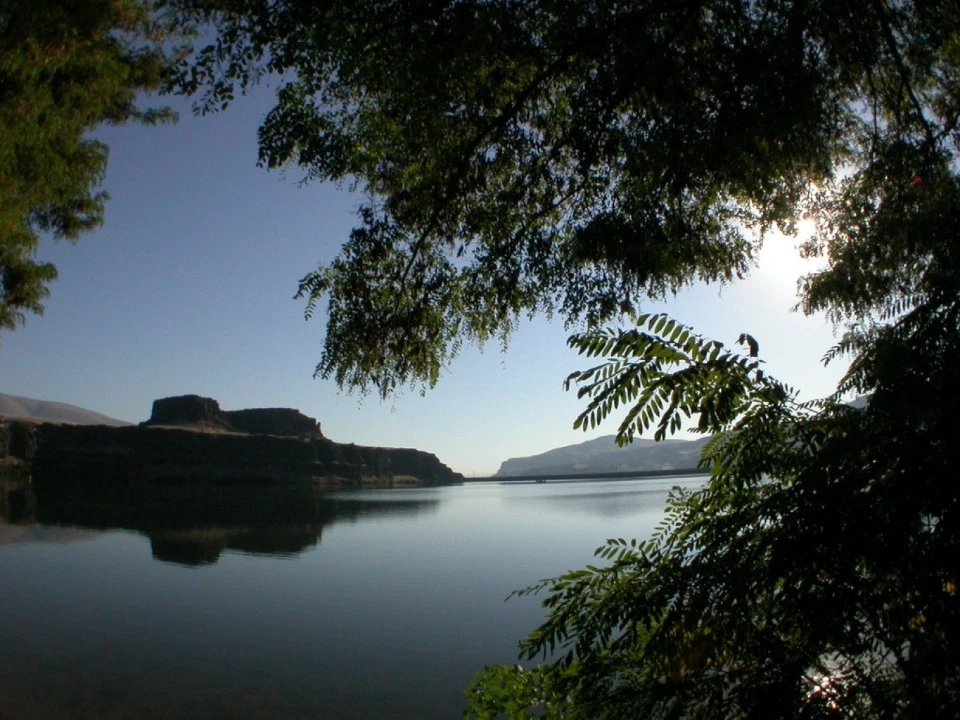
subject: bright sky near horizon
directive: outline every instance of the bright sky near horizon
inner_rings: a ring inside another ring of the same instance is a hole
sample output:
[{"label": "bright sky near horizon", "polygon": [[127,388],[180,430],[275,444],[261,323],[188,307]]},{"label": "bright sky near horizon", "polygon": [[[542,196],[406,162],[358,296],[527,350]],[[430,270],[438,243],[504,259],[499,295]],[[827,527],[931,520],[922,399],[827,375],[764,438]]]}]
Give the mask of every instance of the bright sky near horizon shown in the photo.
[{"label": "bright sky near horizon", "polygon": [[[582,402],[561,387],[566,374],[590,364],[566,347],[563,323],[540,318],[521,324],[505,354],[494,342],[482,352],[468,347],[425,398],[412,390],[385,402],[340,393],[332,382],[312,379],[324,326],[322,316],[305,323],[302,302],[292,300],[298,279],[320,262],[331,261],[354,224],[359,198],[325,183],[298,186],[299,172],[271,173],[257,167],[256,130],[270,103],[269,88],[260,88],[221,114],[196,118],[178,98],[170,102],[182,115],[174,126],[105,128],[97,134],[112,148],[104,189],[110,193],[105,225],[75,244],[44,242],[38,256],[55,263],[60,271],[42,317],[29,316],[25,327],[0,335],[0,392],[69,403],[133,422],[146,419],[155,398],[191,393],[217,398],[223,408],[294,407],[319,420],[326,436],[338,442],[416,448],[436,454],[443,462],[466,475],[491,475],[506,458],[530,455],[616,431],[616,418],[589,434],[571,429]],[[844,367],[823,367],[819,359],[835,340],[826,320],[793,312],[795,280],[801,269],[792,238],[770,238],[750,279],[728,287],[700,286],[689,289],[664,306],[649,305],[651,311],[664,309],[702,334],[731,345],[744,330],[756,336],[769,373],[815,397],[831,392]]]}]

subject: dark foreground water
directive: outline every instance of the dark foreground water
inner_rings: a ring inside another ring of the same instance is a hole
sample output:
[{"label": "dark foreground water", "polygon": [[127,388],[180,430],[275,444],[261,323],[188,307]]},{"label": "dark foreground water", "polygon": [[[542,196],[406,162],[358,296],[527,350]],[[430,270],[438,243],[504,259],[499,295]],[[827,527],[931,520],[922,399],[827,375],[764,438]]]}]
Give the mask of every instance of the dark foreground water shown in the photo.
[{"label": "dark foreground water", "polygon": [[647,537],[660,519],[668,490],[675,485],[697,486],[702,478],[661,480],[469,485],[458,487],[321,494],[309,490],[261,491],[240,488],[201,490],[171,487],[82,489],[38,488],[33,493],[7,493],[0,509],[0,617],[0,720],[43,719],[151,720],[457,718],[463,706],[463,690],[473,673],[487,664],[517,662],[516,642],[543,617],[537,598],[503,600],[513,590],[591,561],[593,550],[608,537]]}]

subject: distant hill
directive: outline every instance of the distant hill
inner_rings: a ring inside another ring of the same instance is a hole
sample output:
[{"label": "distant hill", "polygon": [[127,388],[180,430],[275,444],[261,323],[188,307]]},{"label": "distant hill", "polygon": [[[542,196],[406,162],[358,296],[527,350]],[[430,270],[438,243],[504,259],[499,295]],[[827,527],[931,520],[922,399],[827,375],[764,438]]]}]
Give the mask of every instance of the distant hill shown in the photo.
[{"label": "distant hill", "polygon": [[614,434],[577,444],[557,448],[535,456],[507,459],[501,465],[495,476],[570,474],[575,473],[594,473],[665,470],[693,468],[697,466],[701,449],[710,438],[703,438],[693,441],[670,439],[659,442],[647,439],[636,439],[629,445],[622,447],[616,446]]},{"label": "distant hill", "polygon": [[25,419],[46,422],[71,423],[81,425],[96,425],[123,426],[132,424],[96,412],[64,403],[40,400],[0,393],[0,417],[14,419]]}]

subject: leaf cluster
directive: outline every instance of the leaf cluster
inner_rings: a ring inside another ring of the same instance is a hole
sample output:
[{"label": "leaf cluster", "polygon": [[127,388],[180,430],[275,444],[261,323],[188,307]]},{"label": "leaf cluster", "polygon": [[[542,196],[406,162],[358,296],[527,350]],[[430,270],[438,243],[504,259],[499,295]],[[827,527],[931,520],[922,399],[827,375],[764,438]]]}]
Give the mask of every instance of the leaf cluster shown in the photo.
[{"label": "leaf cluster", "polygon": [[[663,298],[694,281],[730,282],[748,272],[758,242],[748,230],[791,227],[811,183],[826,183],[853,148],[861,121],[850,101],[857,72],[877,57],[851,58],[842,50],[862,32],[847,8],[830,3],[717,2],[438,2],[431,0],[319,3],[303,0],[180,0],[172,3],[186,23],[210,22],[215,39],[181,64],[172,87],[197,94],[199,112],[219,110],[252,83],[271,75],[278,84],[277,102],[260,127],[260,162],[267,167],[297,166],[305,179],[334,180],[356,186],[368,196],[340,256],[304,277],[299,288],[309,312],[320,302],[331,303],[319,373],[351,389],[388,393],[411,382],[429,387],[460,347],[459,341],[505,340],[525,313],[557,313],[570,323],[601,323],[637,310],[642,297]],[[367,338],[363,348],[343,339],[358,332]],[[426,304],[438,307],[432,314],[415,310]],[[384,321],[394,330],[380,335]]]},{"label": "leaf cluster", "polygon": [[0,3],[0,157],[0,329],[12,329],[24,322],[26,313],[41,313],[50,282],[58,275],[53,264],[36,260],[40,233],[71,241],[102,223],[106,193],[96,190],[105,175],[108,147],[88,134],[102,123],[142,122],[153,123],[174,119],[169,109],[143,109],[137,105],[138,93],[159,88],[164,67],[170,63],[175,50],[169,46],[172,28],[166,27],[148,2],[137,0],[93,0],[89,2],[64,2],[57,0]]},{"label": "leaf cluster", "polygon": [[724,350],[724,344],[695,335],[693,330],[663,314],[638,316],[635,329],[598,330],[571,336],[567,343],[587,357],[608,356],[603,364],[569,374],[564,389],[578,385],[578,398],[590,397],[590,402],[574,423],[574,428],[593,429],[623,404],[625,412],[617,433],[619,443],[623,444],[655,427],[654,439],[660,440],[679,431],[686,421],[697,415],[696,429],[703,433],[719,432],[756,402],[781,402],[794,393],[765,374],[757,357],[758,345],[753,336],[743,333],[738,342],[748,345],[749,355]]},{"label": "leaf cluster", "polygon": [[[535,684],[511,677],[513,686],[524,686],[523,709],[534,716],[549,698],[560,717],[741,718],[954,717],[960,696],[958,564],[960,549],[960,510],[955,481],[957,414],[940,403],[960,400],[960,386],[955,371],[960,345],[955,302],[931,321],[924,307],[897,323],[877,353],[915,351],[925,355],[904,373],[867,353],[858,359],[876,378],[867,408],[854,409],[833,399],[802,403],[780,386],[767,393],[766,378],[743,378],[741,361],[711,367],[713,387],[704,392],[699,372],[671,387],[678,403],[664,415],[712,405],[711,394],[729,386],[745,388],[732,415],[705,429],[716,433],[703,454],[712,476],[702,490],[673,493],[660,526],[647,541],[611,539],[596,551],[598,564],[539,582],[518,594],[542,594],[547,618],[519,647],[528,659],[540,658]],[[655,405],[656,393],[645,393],[645,379],[623,373],[607,376],[607,398],[624,385],[636,400],[627,412],[638,418]],[[503,680],[489,669],[474,678],[467,716],[496,717],[497,705],[477,703],[476,697],[496,697]],[[633,348],[610,331],[579,340],[588,351],[613,353],[608,367],[623,367],[619,352]],[[596,406],[601,419],[618,409],[609,403]],[[695,368],[702,359],[678,362],[680,368]],[[660,328],[672,334],[679,324],[666,322]],[[647,317],[644,328],[656,327],[661,320]],[[656,347],[643,360],[656,363]]]}]

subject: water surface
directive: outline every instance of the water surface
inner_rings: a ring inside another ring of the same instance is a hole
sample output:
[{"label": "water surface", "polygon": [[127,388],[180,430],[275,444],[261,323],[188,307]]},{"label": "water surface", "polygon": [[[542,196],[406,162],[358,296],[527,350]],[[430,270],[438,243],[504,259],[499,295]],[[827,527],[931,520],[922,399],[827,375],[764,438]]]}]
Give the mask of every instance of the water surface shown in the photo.
[{"label": "water surface", "polygon": [[511,591],[591,561],[593,550],[608,537],[647,537],[659,520],[670,487],[697,486],[702,478],[540,483],[470,484],[455,487],[326,493],[303,489],[60,486],[7,496],[0,508],[0,596],[0,720],[51,718],[150,720],[459,718],[466,682],[485,664],[517,662],[516,642],[543,617],[538,598],[503,600]]}]

